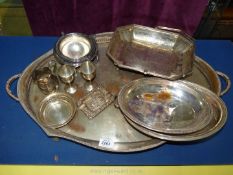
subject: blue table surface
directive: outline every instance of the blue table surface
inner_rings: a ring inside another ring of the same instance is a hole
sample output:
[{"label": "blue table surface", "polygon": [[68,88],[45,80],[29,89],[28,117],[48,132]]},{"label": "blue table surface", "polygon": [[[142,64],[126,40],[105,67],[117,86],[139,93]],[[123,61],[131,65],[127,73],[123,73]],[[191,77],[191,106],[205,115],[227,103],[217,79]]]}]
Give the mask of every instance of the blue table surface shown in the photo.
[{"label": "blue table surface", "polygon": [[[228,108],[228,119],[226,124],[222,130],[213,136],[207,139],[193,143],[168,143],[160,147],[145,151],[133,153],[113,153],[96,150],[67,140],[61,139],[58,141],[48,137],[42,130],[26,113],[19,103],[9,97],[5,90],[5,84],[9,77],[13,75],[21,72],[34,60],[52,48],[57,40],[57,37],[0,37],[0,57],[2,62],[0,68],[0,131],[0,164],[30,164],[73,165],[188,165],[233,164],[233,111],[232,104],[233,94],[231,90],[222,97]],[[229,41],[211,40],[196,40],[196,54],[207,62],[216,70],[222,71],[228,75],[232,81],[233,73],[232,67],[233,59],[233,43]],[[13,90],[16,90],[17,86],[12,86]]]}]

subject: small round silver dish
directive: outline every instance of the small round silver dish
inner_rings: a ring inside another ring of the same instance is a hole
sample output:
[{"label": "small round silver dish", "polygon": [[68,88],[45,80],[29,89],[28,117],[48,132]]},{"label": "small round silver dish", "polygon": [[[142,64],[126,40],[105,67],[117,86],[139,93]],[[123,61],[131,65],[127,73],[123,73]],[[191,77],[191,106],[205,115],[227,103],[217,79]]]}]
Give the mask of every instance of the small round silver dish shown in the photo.
[{"label": "small round silver dish", "polygon": [[91,61],[97,58],[97,45],[95,39],[91,36],[79,33],[69,33],[59,38],[54,48],[54,54],[58,62],[62,64],[66,64],[71,65],[75,67],[79,67],[83,62],[88,60]]},{"label": "small round silver dish", "polygon": [[76,112],[76,107],[75,102],[71,96],[65,93],[57,92],[56,92],[47,96],[42,100],[39,111],[38,116],[37,116],[39,121],[45,125],[51,128],[58,128],[63,126],[67,124],[74,116]]}]

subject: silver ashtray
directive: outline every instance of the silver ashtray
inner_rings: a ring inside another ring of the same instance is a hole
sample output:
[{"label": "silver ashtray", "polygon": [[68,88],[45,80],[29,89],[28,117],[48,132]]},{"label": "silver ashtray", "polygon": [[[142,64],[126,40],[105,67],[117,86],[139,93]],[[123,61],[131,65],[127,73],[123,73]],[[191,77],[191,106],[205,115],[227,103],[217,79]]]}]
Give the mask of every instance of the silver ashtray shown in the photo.
[{"label": "silver ashtray", "polygon": [[88,94],[81,99],[79,100],[78,105],[82,112],[84,112],[86,116],[90,119],[94,118],[95,117],[106,108],[114,101],[115,97],[101,86],[98,86],[98,87],[94,89]]},{"label": "silver ashtray", "polygon": [[69,33],[59,38],[54,48],[54,55],[58,62],[62,64],[66,64],[71,65],[77,67],[81,65],[84,61],[92,61],[97,58],[98,51],[97,50],[97,45],[95,40],[92,36],[78,33]]},{"label": "silver ashtray", "polygon": [[40,107],[38,115],[38,120],[45,125],[51,128],[58,128],[63,126],[67,124],[74,116],[76,112],[76,105],[72,97],[66,93],[56,92],[45,97],[42,101],[40,105]]}]

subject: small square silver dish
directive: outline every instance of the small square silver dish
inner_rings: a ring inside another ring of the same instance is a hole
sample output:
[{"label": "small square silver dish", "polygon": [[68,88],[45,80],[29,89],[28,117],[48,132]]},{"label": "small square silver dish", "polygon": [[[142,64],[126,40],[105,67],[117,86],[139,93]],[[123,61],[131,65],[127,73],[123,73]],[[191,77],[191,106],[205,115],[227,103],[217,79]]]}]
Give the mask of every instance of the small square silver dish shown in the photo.
[{"label": "small square silver dish", "polygon": [[79,100],[78,105],[81,110],[82,111],[84,112],[86,116],[90,119],[94,118],[96,116],[107,107],[115,100],[115,97],[101,86],[99,86],[93,90],[81,99]]},{"label": "small square silver dish", "polygon": [[122,68],[128,69],[140,72],[146,74],[172,80],[178,79],[186,76],[192,73],[192,69],[194,60],[194,52],[195,48],[193,39],[189,36],[181,31],[181,30],[163,27],[152,28],[138,25],[129,25],[117,28],[112,38],[107,51],[107,55],[113,60],[114,64]]},{"label": "small square silver dish", "polygon": [[96,59],[98,54],[97,45],[95,40],[92,36],[79,33],[69,33],[59,38],[53,50],[55,58],[56,58],[59,63],[64,64],[73,65],[71,66],[77,67],[81,65],[84,61],[92,61]]}]

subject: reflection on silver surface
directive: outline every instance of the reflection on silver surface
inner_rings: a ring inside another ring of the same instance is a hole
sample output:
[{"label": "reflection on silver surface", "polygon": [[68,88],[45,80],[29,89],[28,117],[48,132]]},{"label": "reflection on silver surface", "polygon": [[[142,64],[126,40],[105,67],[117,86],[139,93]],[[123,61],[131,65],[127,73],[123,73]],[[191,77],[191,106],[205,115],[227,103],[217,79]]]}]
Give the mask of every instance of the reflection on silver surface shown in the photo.
[{"label": "reflection on silver surface", "polygon": [[186,85],[180,81],[171,81],[157,78],[143,78],[131,82],[124,86],[120,92],[118,96],[118,101],[120,108],[125,115],[137,124],[142,126],[146,128],[157,132],[173,134],[185,134],[195,132],[207,126],[213,116],[209,105],[205,98],[202,97],[202,94],[196,91],[191,87]]},{"label": "reflection on silver surface", "polygon": [[58,67],[58,63],[54,60],[50,60],[52,61],[49,61],[48,66],[49,69],[53,75],[57,76]]},{"label": "reflection on silver surface", "polygon": [[91,61],[97,58],[98,51],[97,50],[97,46],[95,40],[92,36],[84,35],[86,34],[74,33],[70,33],[61,37],[60,37],[56,44],[54,48],[54,54],[58,62],[62,64],[66,64],[71,65],[77,67],[81,65],[84,61],[86,61],[90,60]]},{"label": "reflection on silver surface", "polygon": [[94,64],[90,61],[86,61],[82,63],[80,67],[80,69],[79,69],[81,74],[84,79],[90,81],[94,79],[96,75],[96,68]]},{"label": "reflection on silver surface", "polygon": [[52,128],[57,128],[65,125],[73,118],[76,111],[76,106],[74,101],[71,96],[67,95],[69,94],[60,93],[56,92],[58,93],[53,93],[44,98],[41,103],[39,112],[38,117],[39,121],[40,121],[45,125]]},{"label": "reflection on silver surface", "polygon": [[67,38],[62,41],[60,45],[60,49],[63,54],[67,57],[70,58],[77,59],[86,55],[90,50],[90,44],[87,39],[78,36],[74,37],[74,36],[71,38]]},{"label": "reflection on silver surface", "polygon": [[58,75],[64,83],[70,83],[74,80],[75,68],[71,66],[67,65],[63,65],[59,68],[58,73]]},{"label": "reflection on silver surface", "polygon": [[63,82],[66,84],[65,87],[65,91],[70,94],[74,94],[77,90],[77,86],[78,85],[74,84],[75,75],[76,71],[74,67],[67,65],[62,65],[59,69],[58,71],[58,75],[62,81]]},{"label": "reflection on silver surface", "polygon": [[83,87],[87,92],[91,92],[92,91],[99,86],[98,85],[95,81],[86,81],[83,86]]},{"label": "reflection on silver surface", "polygon": [[77,88],[78,88],[76,84],[66,84],[64,88],[65,92],[70,93],[68,94],[73,94],[77,92]]}]

